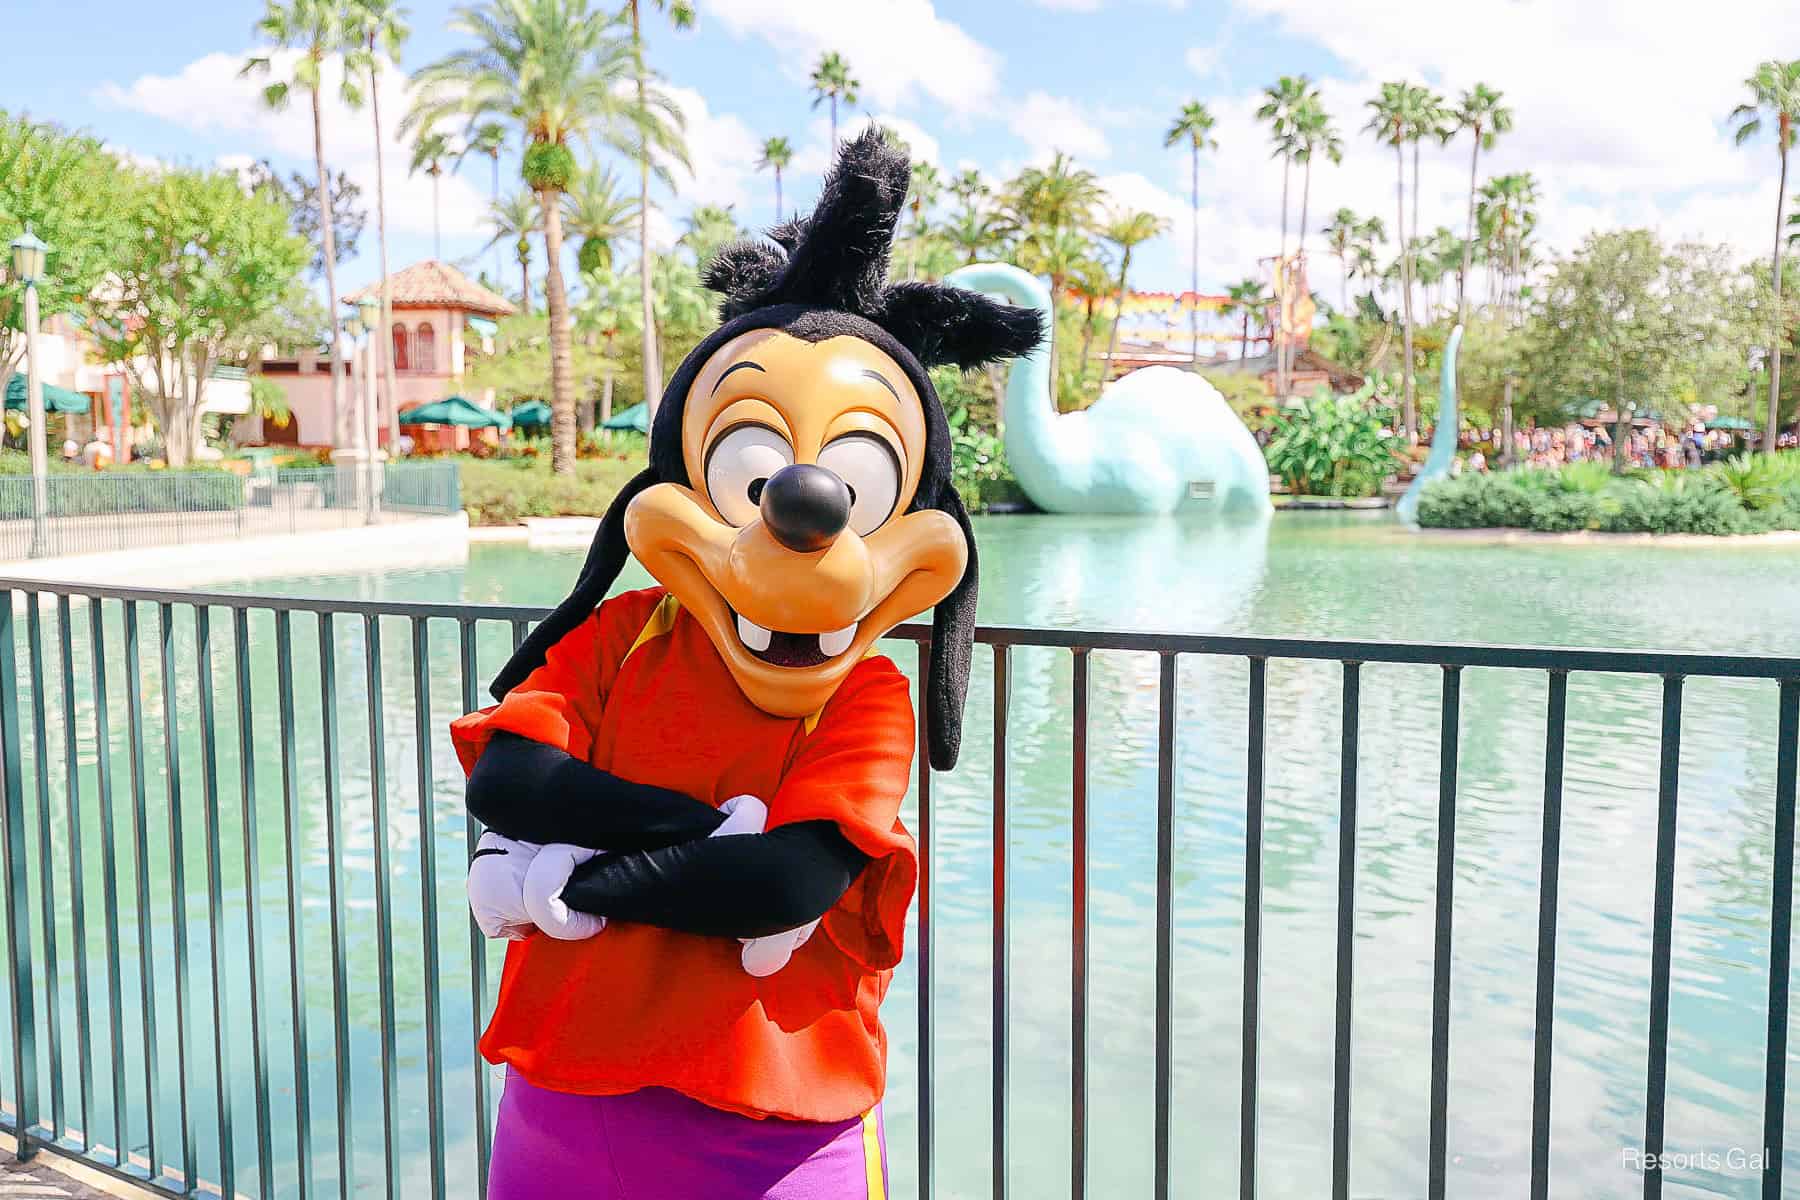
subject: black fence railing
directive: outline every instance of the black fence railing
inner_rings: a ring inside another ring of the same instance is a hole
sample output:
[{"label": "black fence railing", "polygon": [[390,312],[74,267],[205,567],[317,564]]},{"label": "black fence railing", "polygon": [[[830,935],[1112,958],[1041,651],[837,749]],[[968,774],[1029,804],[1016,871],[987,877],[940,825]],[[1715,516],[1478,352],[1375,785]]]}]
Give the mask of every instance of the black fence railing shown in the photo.
[{"label": "black fence railing", "polygon": [[[27,1155],[45,1143],[174,1197],[205,1185],[259,1196],[400,1194],[402,1123],[424,1122],[425,1168],[407,1186],[434,1197],[484,1193],[492,1076],[469,1050],[489,1005],[490,951],[461,908],[460,871],[472,840],[455,783],[433,773],[444,720],[482,700],[478,650],[510,650],[544,612],[535,608],[214,594],[0,580],[0,737],[11,1051],[4,1122]],[[1356,1020],[1359,787],[1365,666],[1403,663],[1439,672],[1425,1183],[1432,1200],[1448,1195],[1452,970],[1464,672],[1476,669],[1538,675],[1544,688],[1543,799],[1535,928],[1519,932],[1535,957],[1528,1196],[1564,1195],[1550,1175],[1564,782],[1571,674],[1647,676],[1660,688],[1641,1191],[1654,1198],[1663,1185],[1684,684],[1699,679],[1766,681],[1777,720],[1766,1001],[1740,1031],[1763,1040],[1761,1195],[1782,1195],[1800,658],[983,627],[992,694],[991,868],[977,901],[991,907],[990,1192],[1007,1197],[1019,1153],[1060,1135],[1034,1127],[1024,1148],[1012,1124],[1015,1011],[1009,766],[1015,652],[1048,648],[1072,656],[1065,736],[1070,762],[1069,1193],[1076,1198],[1117,1194],[1092,1179],[1093,1077],[1090,666],[1094,653],[1155,656],[1155,818],[1150,1180],[1157,1200],[1177,1194],[1173,1091],[1179,661],[1186,656],[1248,664],[1244,741],[1215,751],[1245,761],[1237,1195],[1255,1198],[1263,1169],[1264,897],[1269,663],[1302,659],[1336,670],[1339,708],[1334,934],[1329,1008],[1332,1048],[1329,1195],[1350,1196]],[[916,1191],[939,1195],[939,914],[971,881],[940,878],[937,787],[920,748],[914,820],[922,856],[916,912]],[[380,1092],[380,1123],[352,1112],[356,1092]],[[930,629],[908,624],[892,636],[915,643],[922,671]],[[389,807],[409,773],[412,808]],[[403,727],[386,724],[392,703],[411,708]],[[58,989],[72,977],[74,1021]],[[333,1145],[321,1156],[314,1135],[329,1128]]]}]

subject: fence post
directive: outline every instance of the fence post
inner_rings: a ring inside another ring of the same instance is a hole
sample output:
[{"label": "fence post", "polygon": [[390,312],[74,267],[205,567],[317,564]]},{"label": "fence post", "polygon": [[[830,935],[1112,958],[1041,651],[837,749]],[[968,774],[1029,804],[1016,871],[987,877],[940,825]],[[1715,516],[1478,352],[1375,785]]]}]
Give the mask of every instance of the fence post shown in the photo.
[{"label": "fence post", "polygon": [[[15,1159],[27,1162],[37,1151],[28,1132],[37,1121],[37,1067],[21,761],[21,746],[14,622],[14,605],[17,593],[8,588],[0,594],[0,764],[0,786],[4,789],[3,829],[6,864],[4,894],[11,967],[9,974],[14,1055]],[[40,744],[37,770],[42,769]]]}]

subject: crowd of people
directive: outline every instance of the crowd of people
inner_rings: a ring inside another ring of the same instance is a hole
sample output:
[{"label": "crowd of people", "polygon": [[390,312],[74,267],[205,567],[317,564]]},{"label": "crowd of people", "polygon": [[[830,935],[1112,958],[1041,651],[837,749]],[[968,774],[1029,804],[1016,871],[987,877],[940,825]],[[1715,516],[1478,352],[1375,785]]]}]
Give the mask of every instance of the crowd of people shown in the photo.
[{"label": "crowd of people", "polygon": [[[1730,431],[1708,428],[1697,419],[1683,429],[1653,424],[1633,427],[1623,448],[1628,464],[1633,467],[1674,469],[1700,466],[1737,452],[1741,445]],[[1511,462],[1520,465],[1549,468],[1591,461],[1613,462],[1615,454],[1614,437],[1605,424],[1572,422],[1561,426],[1540,426],[1517,429],[1513,432]],[[1500,429],[1466,429],[1460,438],[1463,470],[1487,471],[1500,465],[1504,435]],[[1783,433],[1781,445],[1793,445],[1795,435]]]}]

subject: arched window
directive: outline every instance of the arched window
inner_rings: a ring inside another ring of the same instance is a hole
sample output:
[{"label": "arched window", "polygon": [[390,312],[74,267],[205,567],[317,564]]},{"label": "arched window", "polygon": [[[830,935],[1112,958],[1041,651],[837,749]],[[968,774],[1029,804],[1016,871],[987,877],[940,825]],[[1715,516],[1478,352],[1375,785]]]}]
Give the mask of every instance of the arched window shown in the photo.
[{"label": "arched window", "polygon": [[422,322],[417,328],[415,336],[416,369],[426,372],[435,371],[435,335],[432,325],[428,322]]},{"label": "arched window", "polygon": [[399,371],[410,370],[410,358],[408,336],[406,329],[401,323],[397,322],[392,326],[393,360],[394,368]]}]

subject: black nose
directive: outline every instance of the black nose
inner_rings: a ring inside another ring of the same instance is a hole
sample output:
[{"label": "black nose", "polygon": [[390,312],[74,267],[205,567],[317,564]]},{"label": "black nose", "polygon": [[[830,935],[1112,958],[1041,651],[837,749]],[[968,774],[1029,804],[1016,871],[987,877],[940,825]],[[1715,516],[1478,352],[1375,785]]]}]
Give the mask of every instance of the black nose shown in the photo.
[{"label": "black nose", "polygon": [[848,524],[852,502],[848,487],[836,473],[812,464],[797,464],[784,468],[769,478],[761,493],[760,505],[763,523],[781,544],[796,552],[812,552],[828,548]]}]

